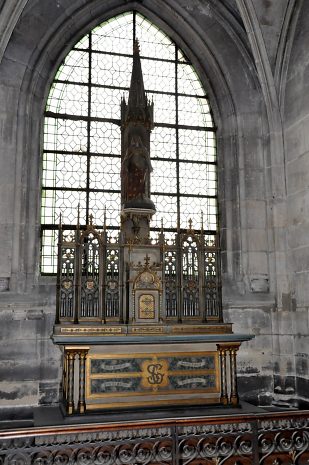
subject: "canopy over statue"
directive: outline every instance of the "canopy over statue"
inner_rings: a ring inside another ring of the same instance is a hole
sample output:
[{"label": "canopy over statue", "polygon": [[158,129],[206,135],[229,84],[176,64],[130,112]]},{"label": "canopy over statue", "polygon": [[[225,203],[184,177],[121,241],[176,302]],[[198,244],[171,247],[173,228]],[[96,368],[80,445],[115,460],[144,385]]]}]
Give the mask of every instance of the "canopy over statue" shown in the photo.
[{"label": "canopy over statue", "polygon": [[153,125],[153,103],[150,103],[145,94],[138,42],[136,39],[133,49],[133,65],[128,103],[123,98],[121,107],[122,125],[122,159],[121,178],[122,206],[123,210],[130,209],[139,209],[155,211],[155,206],[150,197],[150,174],[152,171],[152,167],[150,159],[150,135]]}]

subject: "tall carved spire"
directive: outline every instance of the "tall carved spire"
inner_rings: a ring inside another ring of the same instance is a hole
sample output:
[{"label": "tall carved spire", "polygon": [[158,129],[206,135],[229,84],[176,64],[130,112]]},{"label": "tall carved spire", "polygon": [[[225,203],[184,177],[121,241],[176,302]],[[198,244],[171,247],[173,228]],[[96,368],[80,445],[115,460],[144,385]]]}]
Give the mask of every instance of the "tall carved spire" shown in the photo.
[{"label": "tall carved spire", "polygon": [[142,71],[139,50],[139,43],[135,39],[133,47],[133,65],[131,79],[130,89],[128,103],[128,109],[135,110],[145,109],[147,106],[147,100],[144,88],[143,76]]},{"label": "tall carved spire", "polygon": [[135,39],[133,47],[133,63],[130,88],[129,91],[128,104],[123,97],[121,108],[122,150],[122,169],[121,173],[122,185],[122,202],[123,208],[148,208],[155,209],[153,202],[150,201],[150,175],[152,168],[150,158],[150,135],[153,125],[153,103],[150,103],[145,93],[138,41]]},{"label": "tall carved spire", "polygon": [[122,155],[121,164],[121,195],[123,226],[123,230],[126,230],[127,239],[130,236],[129,231],[133,231],[135,240],[141,239],[142,234],[146,239],[149,229],[149,222],[150,218],[155,211],[155,206],[150,197],[150,175],[152,171],[152,167],[150,157],[150,134],[153,127],[153,103],[150,103],[145,93],[141,62],[138,42],[136,39],[133,46],[133,63],[130,87],[129,91],[128,102],[123,98],[121,104]]},{"label": "tall carved spire", "polygon": [[122,102],[122,123],[127,125],[130,121],[135,123],[142,122],[150,131],[153,126],[153,103],[150,103],[146,95],[144,88],[144,84],[141,64],[139,46],[138,40],[135,40],[133,46],[133,63],[128,102],[127,106],[124,98]]}]

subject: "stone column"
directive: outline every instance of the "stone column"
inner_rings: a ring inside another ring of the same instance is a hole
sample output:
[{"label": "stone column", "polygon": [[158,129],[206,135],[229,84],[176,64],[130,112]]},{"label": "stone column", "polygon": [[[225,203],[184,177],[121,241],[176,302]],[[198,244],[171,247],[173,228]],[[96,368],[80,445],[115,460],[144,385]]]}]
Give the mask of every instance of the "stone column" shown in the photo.
[{"label": "stone column", "polygon": [[227,380],[226,359],[226,354],[227,348],[218,344],[217,346],[219,353],[220,366],[221,378],[221,391],[220,402],[224,405],[228,405]]},{"label": "stone column", "polygon": [[64,349],[63,356],[63,361],[62,380],[62,399],[64,402],[67,398],[68,386],[67,382],[68,364],[67,354],[65,350]]},{"label": "stone column", "polygon": [[79,359],[79,394],[78,407],[78,411],[80,414],[84,414],[86,410],[85,395],[85,367],[86,359],[88,351],[88,347],[87,349],[81,349],[78,351]]},{"label": "stone column", "polygon": [[74,413],[74,364],[76,352],[73,350],[66,349],[67,369],[67,390],[66,407],[66,411],[69,415]]},{"label": "stone column", "polygon": [[237,367],[236,362],[236,358],[237,352],[239,348],[239,344],[235,346],[231,346],[228,348],[230,356],[230,380],[231,388],[230,399],[230,403],[235,406],[238,405],[239,401],[237,386],[237,374],[236,369]]}]

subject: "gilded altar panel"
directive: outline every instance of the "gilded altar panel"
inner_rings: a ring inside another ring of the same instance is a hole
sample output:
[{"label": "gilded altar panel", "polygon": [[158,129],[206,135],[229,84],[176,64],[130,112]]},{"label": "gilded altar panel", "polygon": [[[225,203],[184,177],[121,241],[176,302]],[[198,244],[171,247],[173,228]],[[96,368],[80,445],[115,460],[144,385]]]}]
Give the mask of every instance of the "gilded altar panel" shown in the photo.
[{"label": "gilded altar panel", "polygon": [[102,401],[107,400],[108,406],[113,399],[113,405],[118,402],[122,404],[124,398],[132,399],[132,405],[147,403],[151,400],[151,404],[161,403],[170,398],[176,400],[180,395],[184,400],[189,397],[198,400],[201,394],[208,394],[219,393],[220,383],[218,364],[218,355],[216,351],[206,352],[172,352],[150,353],[114,354],[105,355],[101,354],[90,354],[87,361],[86,372],[86,400],[90,401],[94,409],[94,403],[100,402],[100,408],[102,408]]}]

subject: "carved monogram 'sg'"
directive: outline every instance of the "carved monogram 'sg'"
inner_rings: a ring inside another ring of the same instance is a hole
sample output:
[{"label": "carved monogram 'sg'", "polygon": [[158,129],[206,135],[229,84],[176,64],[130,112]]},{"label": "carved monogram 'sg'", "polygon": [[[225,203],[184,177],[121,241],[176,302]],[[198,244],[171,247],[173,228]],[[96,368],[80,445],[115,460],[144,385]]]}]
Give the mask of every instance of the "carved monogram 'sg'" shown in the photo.
[{"label": "carved monogram 'sg'", "polygon": [[147,370],[150,375],[147,379],[148,379],[149,384],[156,385],[160,384],[163,382],[164,374],[159,372],[162,370],[163,366],[159,363],[148,364]]}]

